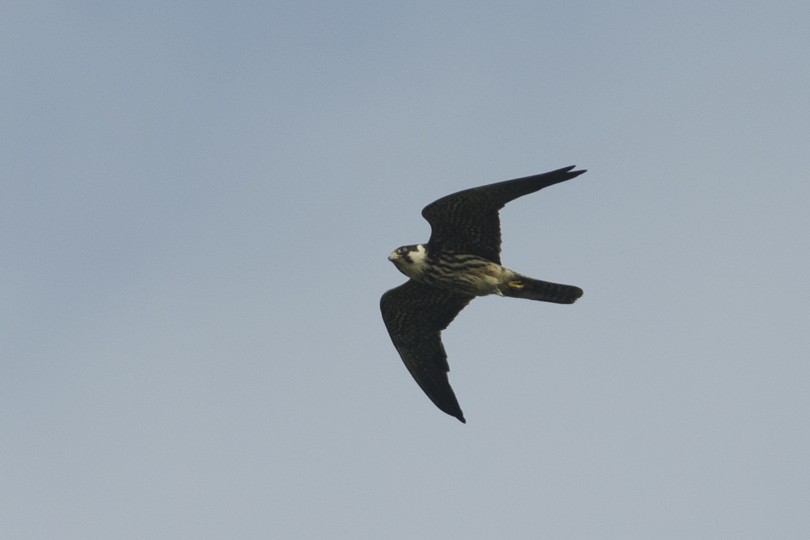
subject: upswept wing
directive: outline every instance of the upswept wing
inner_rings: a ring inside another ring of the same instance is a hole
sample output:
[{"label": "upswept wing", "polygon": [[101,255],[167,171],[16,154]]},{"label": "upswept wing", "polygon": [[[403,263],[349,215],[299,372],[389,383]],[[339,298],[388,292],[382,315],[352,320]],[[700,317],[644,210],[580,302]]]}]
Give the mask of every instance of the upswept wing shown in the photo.
[{"label": "upswept wing", "polygon": [[381,299],[380,306],[384,322],[394,345],[410,373],[425,393],[438,408],[462,422],[466,422],[455,395],[448,380],[449,367],[440,334],[474,297],[445,290],[410,280],[402,285],[386,292]]},{"label": "upswept wing", "polygon": [[422,216],[430,223],[432,231],[429,243],[434,249],[447,250],[459,253],[477,255],[500,264],[501,233],[498,212],[506,203],[549,186],[571,179],[587,171],[584,170],[573,171],[574,165],[561,169],[537,175],[495,183],[465,190],[443,197],[425,207],[422,211]]}]

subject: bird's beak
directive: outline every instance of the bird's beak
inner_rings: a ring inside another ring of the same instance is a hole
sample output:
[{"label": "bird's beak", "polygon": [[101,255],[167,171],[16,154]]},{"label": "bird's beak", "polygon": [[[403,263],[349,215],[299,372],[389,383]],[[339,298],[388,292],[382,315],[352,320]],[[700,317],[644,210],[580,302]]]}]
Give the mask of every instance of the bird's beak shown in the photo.
[{"label": "bird's beak", "polygon": [[393,262],[394,261],[398,259],[399,259],[399,255],[395,252],[397,251],[394,251],[390,253],[388,257],[388,260]]}]

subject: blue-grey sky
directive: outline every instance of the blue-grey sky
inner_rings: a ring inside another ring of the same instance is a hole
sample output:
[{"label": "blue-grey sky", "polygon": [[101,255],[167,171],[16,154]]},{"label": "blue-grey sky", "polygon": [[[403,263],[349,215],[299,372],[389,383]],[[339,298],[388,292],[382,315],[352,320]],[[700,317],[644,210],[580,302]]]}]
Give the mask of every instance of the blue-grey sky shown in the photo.
[{"label": "blue-grey sky", "polygon": [[[810,151],[809,4],[774,0],[734,2],[365,2],[5,2],[0,12],[0,438],[0,531],[14,539],[424,538],[810,538]],[[411,379],[390,342],[377,309],[380,294],[405,280],[385,258],[394,247],[428,240],[420,208],[442,195],[477,185],[573,165],[589,173],[510,204],[502,214],[504,264],[531,276],[581,286],[586,295],[572,307],[491,297],[475,300],[444,334],[453,384],[468,421],[465,426],[435,408]]]}]

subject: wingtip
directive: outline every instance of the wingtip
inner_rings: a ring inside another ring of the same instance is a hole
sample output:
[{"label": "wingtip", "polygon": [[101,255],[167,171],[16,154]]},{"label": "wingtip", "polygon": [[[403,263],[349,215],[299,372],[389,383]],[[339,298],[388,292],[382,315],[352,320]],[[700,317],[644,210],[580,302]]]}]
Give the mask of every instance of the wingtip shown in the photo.
[{"label": "wingtip", "polygon": [[466,420],[463,413],[459,407],[456,407],[449,410],[445,408],[441,408],[441,410],[450,416],[454,417],[462,423],[466,424]]},{"label": "wingtip", "polygon": [[564,173],[567,175],[566,179],[571,179],[584,173],[588,171],[585,169],[578,170],[574,170],[576,167],[576,165],[571,165],[566,167],[550,172],[555,173]]}]

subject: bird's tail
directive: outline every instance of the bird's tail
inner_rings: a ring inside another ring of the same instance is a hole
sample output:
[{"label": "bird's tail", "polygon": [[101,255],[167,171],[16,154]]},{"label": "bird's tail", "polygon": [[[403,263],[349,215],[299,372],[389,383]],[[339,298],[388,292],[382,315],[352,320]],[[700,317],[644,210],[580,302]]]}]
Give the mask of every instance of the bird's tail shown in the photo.
[{"label": "bird's tail", "polygon": [[564,304],[570,304],[574,302],[583,295],[583,290],[575,286],[554,283],[533,279],[516,273],[514,277],[499,287],[500,292],[505,296],[519,298]]}]

